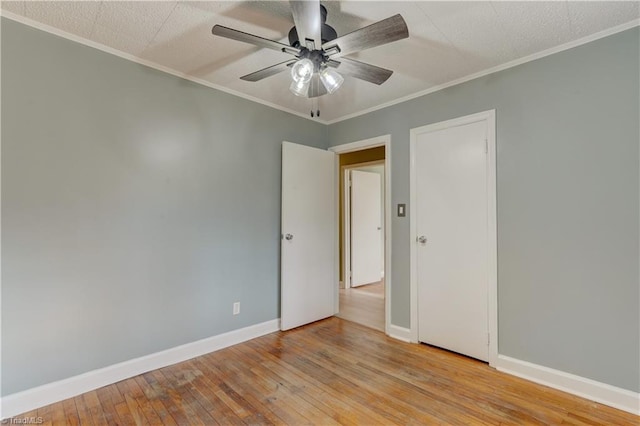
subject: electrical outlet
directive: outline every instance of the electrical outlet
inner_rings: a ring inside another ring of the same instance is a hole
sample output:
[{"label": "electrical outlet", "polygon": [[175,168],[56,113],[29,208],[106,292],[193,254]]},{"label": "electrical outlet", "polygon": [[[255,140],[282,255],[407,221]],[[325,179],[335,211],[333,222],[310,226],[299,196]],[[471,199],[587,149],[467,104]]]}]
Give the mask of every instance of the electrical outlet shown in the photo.
[{"label": "electrical outlet", "polygon": [[238,315],[240,312],[240,302],[235,302],[233,305],[233,315]]}]

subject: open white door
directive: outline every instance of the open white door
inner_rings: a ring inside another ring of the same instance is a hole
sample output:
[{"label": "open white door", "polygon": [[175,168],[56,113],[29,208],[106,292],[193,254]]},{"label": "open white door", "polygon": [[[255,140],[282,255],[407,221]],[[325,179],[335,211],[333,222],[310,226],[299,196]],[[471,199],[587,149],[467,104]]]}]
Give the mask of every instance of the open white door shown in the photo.
[{"label": "open white door", "polygon": [[352,274],[351,283],[352,287],[378,282],[381,278],[382,253],[381,176],[376,173],[351,170],[351,227],[351,268]]},{"label": "open white door", "polygon": [[336,280],[337,220],[335,154],[328,151],[287,142],[283,142],[282,150],[281,277],[281,329],[286,330],[331,316],[336,313]]}]

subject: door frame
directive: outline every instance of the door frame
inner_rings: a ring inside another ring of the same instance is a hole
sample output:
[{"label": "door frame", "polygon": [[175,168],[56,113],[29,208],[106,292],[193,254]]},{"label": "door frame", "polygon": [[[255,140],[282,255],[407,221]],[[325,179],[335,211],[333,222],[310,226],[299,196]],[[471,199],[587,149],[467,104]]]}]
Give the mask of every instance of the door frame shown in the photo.
[{"label": "door frame", "polygon": [[[385,165],[385,160],[375,160],[361,163],[343,166],[341,168],[341,174],[343,177],[343,197],[342,201],[344,211],[342,216],[343,224],[343,230],[344,246],[342,259],[345,276],[344,277],[344,288],[346,289],[351,288],[352,277],[347,272],[351,270],[351,240],[346,236],[350,235],[351,227],[351,202],[348,193],[350,193],[350,178],[349,174],[352,170],[356,170],[362,167],[373,165]],[[386,264],[384,265],[385,271],[385,278],[386,276]],[[385,180],[386,178],[386,166],[385,168]],[[386,223],[383,224],[386,228]]]},{"label": "door frame", "polygon": [[410,275],[410,291],[411,341],[418,343],[418,297],[417,278],[416,213],[416,141],[418,135],[483,121],[487,123],[487,186],[488,274],[487,304],[488,314],[489,349],[489,365],[496,367],[498,351],[497,257],[496,168],[496,113],[493,109],[477,113],[411,129],[410,134],[410,259],[411,266]]},{"label": "door frame", "polygon": [[[385,157],[384,161],[385,173],[384,186],[385,184],[384,217],[385,224],[384,247],[385,252],[384,259],[385,291],[385,334],[390,335],[392,273],[391,272],[391,239],[392,235],[391,228],[391,153],[391,135],[388,134],[368,139],[339,145],[328,148],[336,154],[336,170],[340,170],[339,159],[339,154],[347,153],[381,146],[385,146]],[[336,291],[336,296],[335,300],[336,312],[339,310],[339,291]],[[336,275],[336,288],[340,287],[339,271]]]}]

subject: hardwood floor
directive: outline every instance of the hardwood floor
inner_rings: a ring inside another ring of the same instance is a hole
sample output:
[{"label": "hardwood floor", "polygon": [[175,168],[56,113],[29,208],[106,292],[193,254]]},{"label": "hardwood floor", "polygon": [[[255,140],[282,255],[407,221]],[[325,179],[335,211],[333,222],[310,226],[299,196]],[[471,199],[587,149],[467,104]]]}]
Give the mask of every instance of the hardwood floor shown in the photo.
[{"label": "hardwood floor", "polygon": [[384,280],[379,283],[346,289],[340,289],[339,300],[339,310],[338,317],[364,325],[380,331],[385,331]]},{"label": "hardwood floor", "polygon": [[498,425],[503,424],[638,425],[639,417],[495,371],[483,363],[429,346],[399,342],[369,328],[337,318],[331,318],[295,330],[274,333],[178,364],[144,374],[17,417],[41,416],[45,424],[208,425],[339,425],[429,425],[433,424]]}]

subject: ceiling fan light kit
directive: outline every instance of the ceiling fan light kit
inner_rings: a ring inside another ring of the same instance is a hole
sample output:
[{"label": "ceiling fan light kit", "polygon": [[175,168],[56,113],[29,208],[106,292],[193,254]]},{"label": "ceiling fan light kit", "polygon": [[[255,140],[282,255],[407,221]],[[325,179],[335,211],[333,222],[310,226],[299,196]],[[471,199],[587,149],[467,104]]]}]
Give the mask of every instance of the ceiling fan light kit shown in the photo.
[{"label": "ceiling fan light kit", "polygon": [[219,25],[213,27],[212,34],[278,51],[296,57],[241,77],[242,80],[255,82],[289,69],[293,80],[289,90],[296,96],[315,98],[336,92],[344,81],[343,75],[352,77],[379,85],[383,83],[392,75],[393,71],[350,59],[347,55],[403,39],[409,36],[406,24],[402,16],[398,14],[339,37],[334,29],[326,23],[327,9],[318,0],[290,1],[294,23],[288,34],[289,45]]}]

